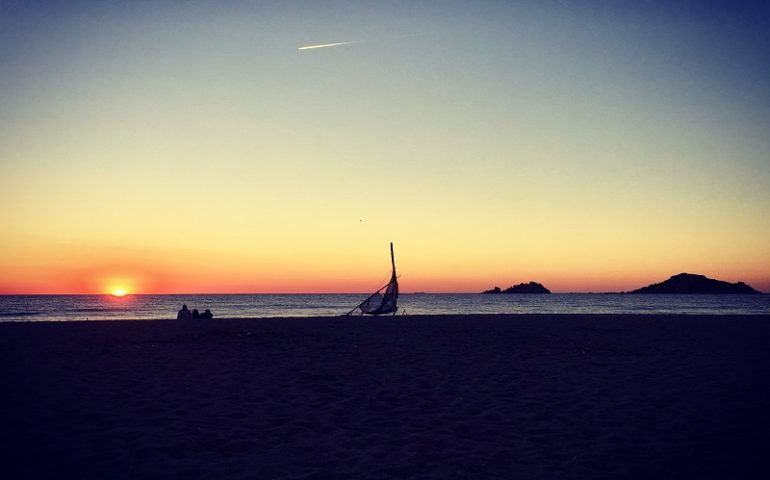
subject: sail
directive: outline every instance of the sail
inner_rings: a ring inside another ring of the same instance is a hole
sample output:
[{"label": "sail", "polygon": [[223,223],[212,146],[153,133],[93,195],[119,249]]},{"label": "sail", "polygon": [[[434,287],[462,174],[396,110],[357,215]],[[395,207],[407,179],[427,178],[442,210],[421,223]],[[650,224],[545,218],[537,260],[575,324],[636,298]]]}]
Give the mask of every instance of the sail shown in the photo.
[{"label": "sail", "polygon": [[362,314],[379,315],[389,313],[394,313],[398,310],[397,301],[399,292],[393,252],[392,242],[390,246],[391,250],[392,274],[389,283],[381,288],[370,296],[347,314],[349,315],[358,310]]},{"label": "sail", "polygon": [[364,301],[359,307],[362,313],[366,313],[370,314],[377,311],[380,307],[382,302],[383,296],[377,291]]},{"label": "sail", "polygon": [[360,305],[361,312],[366,314],[377,315],[397,312],[398,286],[397,279],[394,275],[386,287],[383,295],[377,292],[371,296]]},{"label": "sail", "polygon": [[384,294],[380,307],[379,314],[390,313],[395,313],[397,309],[398,287],[397,278],[394,271],[391,281],[388,286]]}]

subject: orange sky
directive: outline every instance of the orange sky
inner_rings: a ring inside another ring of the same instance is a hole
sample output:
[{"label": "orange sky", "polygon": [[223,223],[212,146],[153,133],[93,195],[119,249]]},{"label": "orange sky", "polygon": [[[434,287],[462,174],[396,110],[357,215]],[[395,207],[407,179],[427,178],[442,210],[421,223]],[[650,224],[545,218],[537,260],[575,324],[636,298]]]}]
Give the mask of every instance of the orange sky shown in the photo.
[{"label": "orange sky", "polygon": [[[292,250],[289,255],[273,259],[253,253],[246,255],[213,251],[173,250],[150,253],[110,248],[99,254],[92,249],[85,255],[77,248],[34,253],[35,258],[49,259],[45,262],[25,262],[4,270],[9,273],[0,280],[0,293],[109,293],[120,287],[131,293],[305,293],[366,292],[386,282],[390,267],[386,244],[372,245],[358,251],[351,249],[326,255],[317,251],[308,252]],[[733,263],[720,261],[715,257],[713,262],[687,265],[677,270],[665,270],[670,258],[650,259],[646,265],[624,272],[613,263],[603,264],[588,255],[585,261],[568,261],[570,257],[560,258],[534,251],[528,255],[512,252],[467,254],[465,250],[437,247],[431,251],[420,250],[418,255],[408,250],[409,244],[396,244],[397,269],[401,275],[402,292],[476,292],[496,286],[506,287],[520,282],[537,281],[556,292],[622,291],[657,282],[681,271],[695,272],[730,281],[745,281],[759,289],[770,291],[770,285],[764,272],[747,264],[739,266],[743,274],[736,277]]]}]

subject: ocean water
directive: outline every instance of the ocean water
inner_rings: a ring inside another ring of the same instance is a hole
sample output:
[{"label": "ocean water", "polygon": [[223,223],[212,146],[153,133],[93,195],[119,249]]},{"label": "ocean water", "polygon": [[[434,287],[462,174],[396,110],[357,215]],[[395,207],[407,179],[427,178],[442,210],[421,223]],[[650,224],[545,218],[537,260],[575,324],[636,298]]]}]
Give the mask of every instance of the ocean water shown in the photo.
[{"label": "ocean water", "polygon": [[[43,295],[35,296],[13,295],[0,296],[0,322],[17,321],[65,321],[88,320],[174,319],[182,304],[187,304],[189,309],[210,309],[216,318],[251,318],[311,316],[336,316],[346,314],[365,298],[366,294],[251,294],[219,295],[130,295],[120,298],[107,295]],[[512,294],[488,295],[476,294],[402,294],[399,299],[400,314],[414,315],[435,314],[566,313],[701,314],[770,314],[770,295],[660,295],[582,294],[520,295]]]}]

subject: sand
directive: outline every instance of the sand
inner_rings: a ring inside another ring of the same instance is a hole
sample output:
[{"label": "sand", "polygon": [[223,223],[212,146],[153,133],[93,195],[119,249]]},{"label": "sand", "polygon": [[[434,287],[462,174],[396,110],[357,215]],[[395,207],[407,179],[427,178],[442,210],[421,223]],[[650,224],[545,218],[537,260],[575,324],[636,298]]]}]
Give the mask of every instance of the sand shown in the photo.
[{"label": "sand", "polygon": [[0,324],[1,419],[0,477],[5,478],[228,478],[303,479],[522,478],[770,478],[770,316],[495,315],[491,316],[420,316],[284,319],[30,323]]}]

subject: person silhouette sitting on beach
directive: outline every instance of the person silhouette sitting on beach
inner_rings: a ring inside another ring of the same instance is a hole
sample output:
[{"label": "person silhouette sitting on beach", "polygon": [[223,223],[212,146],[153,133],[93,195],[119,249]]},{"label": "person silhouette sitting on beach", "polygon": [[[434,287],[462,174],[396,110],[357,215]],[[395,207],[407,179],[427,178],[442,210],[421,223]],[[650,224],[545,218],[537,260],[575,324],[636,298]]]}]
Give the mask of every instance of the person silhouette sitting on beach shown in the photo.
[{"label": "person silhouette sitting on beach", "polygon": [[193,309],[192,312],[192,318],[195,319],[199,319],[201,316],[198,310],[197,309]]},{"label": "person silhouette sitting on beach", "polygon": [[192,316],[191,312],[187,309],[187,305],[183,303],[182,309],[179,310],[177,316],[177,320],[189,320],[193,317]]},{"label": "person silhouette sitting on beach", "polygon": [[209,310],[211,309],[206,309],[201,315],[200,313],[200,318],[205,319],[209,319],[213,318],[213,313]]}]

